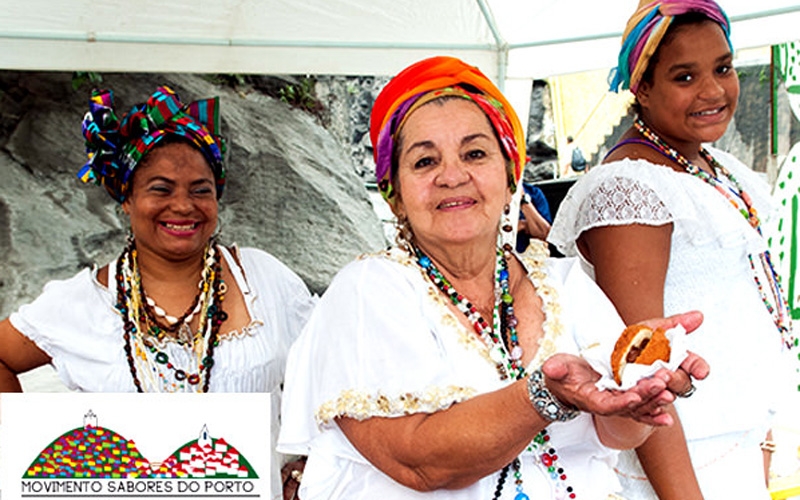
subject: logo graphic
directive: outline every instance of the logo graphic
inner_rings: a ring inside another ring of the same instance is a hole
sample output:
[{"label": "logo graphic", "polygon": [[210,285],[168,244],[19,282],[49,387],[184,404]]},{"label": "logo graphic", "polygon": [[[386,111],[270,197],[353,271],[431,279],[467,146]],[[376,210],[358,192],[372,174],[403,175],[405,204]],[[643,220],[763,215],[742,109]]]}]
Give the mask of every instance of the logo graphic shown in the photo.
[{"label": "logo graphic", "polygon": [[45,499],[96,500],[114,498],[143,500],[158,499],[265,499],[280,496],[280,482],[272,442],[274,434],[270,424],[273,401],[270,393],[164,394],[106,393],[3,393],[0,397],[0,484],[2,499]]},{"label": "logo graphic", "polygon": [[92,478],[97,479],[146,478],[189,478],[194,479],[259,478],[245,458],[222,438],[212,438],[205,424],[198,438],[183,445],[162,462],[151,462],[140,453],[133,441],[97,424],[97,417],[90,409],[84,416],[84,426],[64,433],[43,450],[27,469],[22,478]]}]

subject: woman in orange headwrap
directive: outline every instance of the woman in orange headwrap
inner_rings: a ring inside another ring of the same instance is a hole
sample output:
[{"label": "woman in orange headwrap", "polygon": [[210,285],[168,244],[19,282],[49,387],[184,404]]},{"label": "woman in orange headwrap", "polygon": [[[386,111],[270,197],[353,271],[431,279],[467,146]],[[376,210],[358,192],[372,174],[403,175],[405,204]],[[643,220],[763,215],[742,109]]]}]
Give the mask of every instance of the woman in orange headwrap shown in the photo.
[{"label": "woman in orange headwrap", "polygon": [[[573,261],[549,262],[544,244],[532,244],[522,257],[513,253],[512,245],[498,245],[498,235],[524,160],[522,127],[506,99],[480,71],[452,57],[434,57],[410,66],[388,84],[374,104],[371,130],[380,189],[400,223],[397,248],[360,258],[339,272],[289,355],[279,451],[309,455],[299,494],[304,500],[378,498],[510,499],[605,498],[618,487],[612,471],[617,449],[635,447],[657,426],[671,423],[660,410],[673,398],[666,388],[675,373],[664,369],[625,392],[599,391],[594,382],[601,376],[576,354],[592,344],[615,341],[623,325],[606,299]],[[695,327],[699,317],[689,315],[657,322]],[[702,377],[706,367],[703,361],[690,356],[684,366]]]},{"label": "woman in orange headwrap", "polygon": [[705,320],[701,329],[690,338],[690,347],[707,360],[715,373],[694,392],[682,393],[675,405],[681,424],[657,432],[635,453],[623,453],[618,468],[627,499],[768,499],[764,459],[773,447],[768,438],[770,419],[782,400],[793,397],[782,346],[796,344],[776,273],[771,266],[767,243],[760,233],[760,220],[772,207],[768,185],[732,155],[706,145],[721,138],[735,114],[739,88],[729,36],[729,20],[721,8],[712,0],[643,0],[627,25],[612,88],[629,88],[635,97],[636,120],[600,166],[581,178],[562,203],[549,238],[565,255],[582,255],[598,282],[627,323],[691,308],[702,310]]}]

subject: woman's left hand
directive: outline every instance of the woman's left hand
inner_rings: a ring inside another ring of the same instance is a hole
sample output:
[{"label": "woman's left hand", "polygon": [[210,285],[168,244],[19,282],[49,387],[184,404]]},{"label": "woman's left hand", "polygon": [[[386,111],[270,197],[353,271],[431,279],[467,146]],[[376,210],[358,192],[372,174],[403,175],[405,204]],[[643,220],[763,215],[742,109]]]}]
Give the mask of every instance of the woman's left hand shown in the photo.
[{"label": "woman's left hand", "polygon": [[299,500],[299,488],[306,461],[305,457],[301,457],[300,459],[286,463],[281,470],[281,477],[283,485],[283,500]]}]

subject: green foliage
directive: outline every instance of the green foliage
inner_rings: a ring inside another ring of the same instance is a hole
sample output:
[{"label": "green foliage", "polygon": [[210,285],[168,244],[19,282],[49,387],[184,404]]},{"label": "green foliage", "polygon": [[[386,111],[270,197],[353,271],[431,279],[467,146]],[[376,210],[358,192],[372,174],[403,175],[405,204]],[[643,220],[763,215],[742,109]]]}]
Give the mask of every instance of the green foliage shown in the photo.
[{"label": "green foliage", "polygon": [[101,74],[97,72],[73,72],[72,79],[72,87],[75,92],[82,87],[85,83],[89,83],[93,87],[97,87],[102,83],[103,79]]},{"label": "green foliage", "polygon": [[208,75],[204,75],[204,79],[213,84],[219,86],[229,87],[234,89],[245,86],[248,83],[246,75],[238,74],[210,74]]},{"label": "green foliage", "polygon": [[315,115],[322,107],[316,96],[314,87],[315,83],[313,79],[307,77],[300,80],[299,84],[288,84],[279,90],[279,99],[293,107],[302,109]]}]

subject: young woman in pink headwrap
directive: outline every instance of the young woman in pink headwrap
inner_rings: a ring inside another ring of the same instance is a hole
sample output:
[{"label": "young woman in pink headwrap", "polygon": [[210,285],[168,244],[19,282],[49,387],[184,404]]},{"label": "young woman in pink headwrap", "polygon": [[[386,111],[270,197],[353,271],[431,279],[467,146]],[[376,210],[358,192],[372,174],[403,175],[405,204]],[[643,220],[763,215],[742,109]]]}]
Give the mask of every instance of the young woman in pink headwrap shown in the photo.
[{"label": "young woman in pink headwrap", "polygon": [[[666,384],[687,381],[664,369],[625,392],[599,391],[594,383],[599,377],[578,354],[594,343],[615,342],[623,326],[612,306],[572,259],[549,260],[544,242],[533,242],[521,257],[497,241],[509,200],[520,179],[525,150],[521,124],[500,91],[477,69],[451,57],[434,57],[409,66],[385,87],[373,106],[371,126],[379,188],[400,221],[398,247],[358,259],[337,274],[289,355],[279,450],[309,456],[301,484],[301,499],[475,499],[606,499],[620,488],[612,471],[617,449],[639,445],[655,426],[670,423],[660,409],[674,399]],[[708,366],[693,355],[683,366],[703,377]],[[698,316],[681,317],[693,323]]]},{"label": "young woman in pink headwrap", "polygon": [[674,406],[683,425],[657,430],[635,454],[624,452],[617,471],[626,488],[625,498],[696,499],[768,499],[766,473],[770,449],[769,420],[781,397],[790,396],[784,349],[795,344],[787,311],[759,224],[772,208],[767,185],[733,156],[704,145],[720,139],[733,117],[740,91],[729,36],[729,20],[713,0],[642,1],[626,28],[612,90],[629,88],[635,96],[636,121],[598,167],[578,181],[561,206],[549,239],[567,255],[579,255],[627,324],[692,307],[704,312],[704,325],[689,338],[691,349],[708,359],[713,374],[697,389],[680,395]]}]

